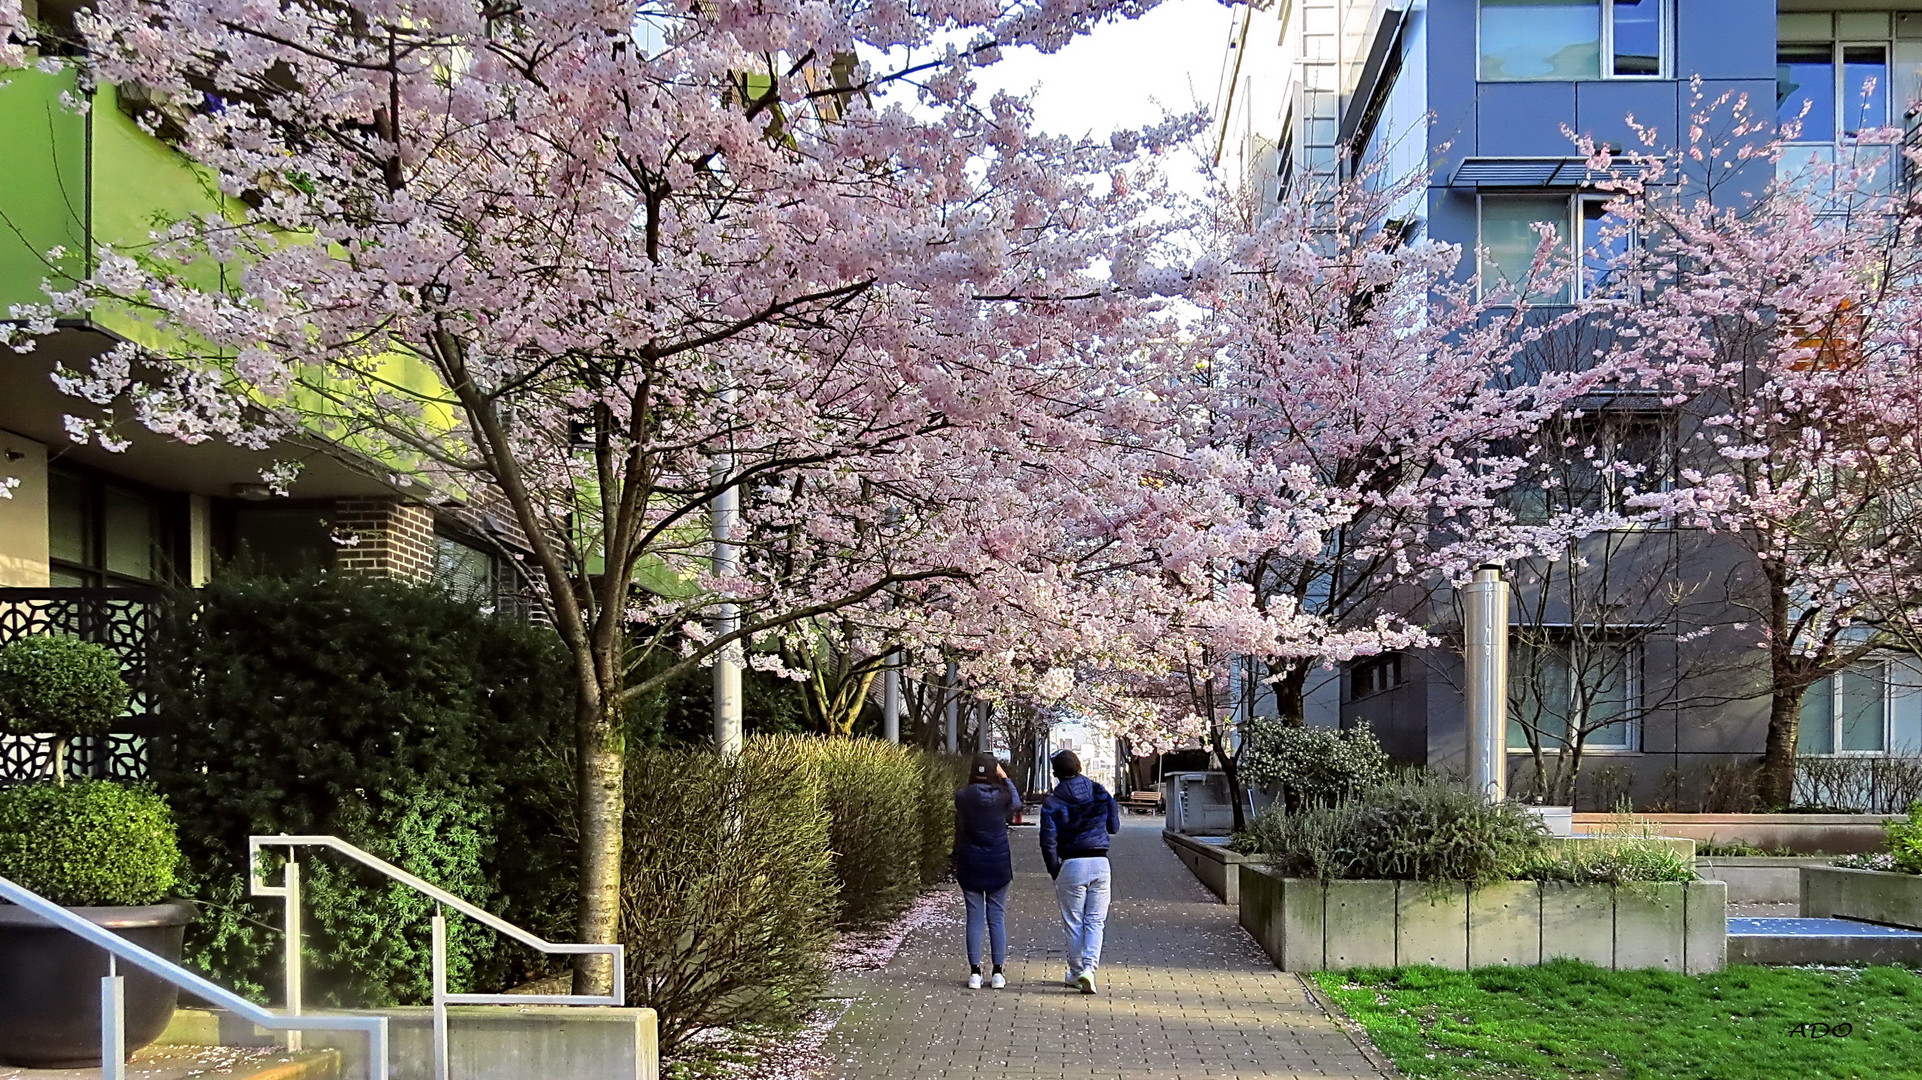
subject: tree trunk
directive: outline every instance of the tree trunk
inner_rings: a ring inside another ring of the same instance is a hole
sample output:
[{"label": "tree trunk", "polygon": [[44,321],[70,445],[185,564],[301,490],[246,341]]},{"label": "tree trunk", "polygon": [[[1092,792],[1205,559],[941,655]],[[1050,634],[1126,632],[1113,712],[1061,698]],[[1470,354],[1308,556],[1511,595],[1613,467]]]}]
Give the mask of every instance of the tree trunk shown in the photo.
[{"label": "tree trunk", "polygon": [[[594,679],[586,678],[577,689],[576,718],[578,757],[580,868],[578,916],[580,941],[587,943],[619,942],[624,804],[624,740],[619,707]],[[573,991],[578,994],[604,994],[612,991],[612,959],[604,956],[577,957],[573,977]]]},{"label": "tree trunk", "polygon": [[1296,662],[1273,683],[1277,706],[1277,715],[1283,726],[1305,727],[1305,683],[1309,673],[1308,668],[1302,662]]},{"label": "tree trunk", "polygon": [[1758,780],[1759,796],[1763,811],[1777,811],[1789,805],[1793,799],[1796,751],[1799,735],[1799,718],[1806,687],[1784,685],[1778,681],[1770,701],[1770,711],[1765,752]]},{"label": "tree trunk", "polygon": [[1792,801],[1801,702],[1807,684],[1796,677],[1794,656],[1789,642],[1790,600],[1786,586],[1772,564],[1764,564],[1764,571],[1769,591],[1769,641],[1771,660],[1771,699],[1765,751],[1758,780],[1759,795],[1764,810],[1780,810]]}]

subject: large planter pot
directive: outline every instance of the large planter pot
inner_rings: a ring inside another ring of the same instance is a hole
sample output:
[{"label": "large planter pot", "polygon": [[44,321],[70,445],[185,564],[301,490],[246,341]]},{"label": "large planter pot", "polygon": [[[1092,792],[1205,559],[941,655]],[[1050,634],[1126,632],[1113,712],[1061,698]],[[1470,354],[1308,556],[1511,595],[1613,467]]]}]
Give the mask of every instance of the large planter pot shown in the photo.
[{"label": "large planter pot", "polygon": [[1268,862],[1267,856],[1239,854],[1228,849],[1225,845],[1164,830],[1163,839],[1180,861],[1212,892],[1226,904],[1235,905],[1240,902],[1240,868],[1245,865],[1262,865]]},{"label": "large planter pot", "polygon": [[1826,866],[1806,866],[1801,869],[1801,915],[1811,918],[1844,918],[1912,929],[1922,929],[1922,875]]},{"label": "large planter pot", "polygon": [[[100,980],[108,974],[108,955],[102,950],[14,905],[0,903],[0,1063],[36,1069],[99,1066],[101,1029]],[[82,907],[69,910],[169,960],[179,961],[184,930],[195,911],[185,902],[135,907]],[[125,1041],[129,1053],[161,1036],[176,1009],[177,987],[124,962],[117,967],[125,982]]]},{"label": "large planter pot", "polygon": [[1241,867],[1241,924],[1280,967],[1290,971],[1430,965],[1456,969],[1494,965],[1528,966],[1567,956],[1614,968],[1658,968],[1692,973],[1722,970],[1726,962],[1726,887],[1713,881],[1612,886],[1513,881],[1470,892],[1463,885],[1388,881],[1327,881],[1286,878],[1263,866]]}]

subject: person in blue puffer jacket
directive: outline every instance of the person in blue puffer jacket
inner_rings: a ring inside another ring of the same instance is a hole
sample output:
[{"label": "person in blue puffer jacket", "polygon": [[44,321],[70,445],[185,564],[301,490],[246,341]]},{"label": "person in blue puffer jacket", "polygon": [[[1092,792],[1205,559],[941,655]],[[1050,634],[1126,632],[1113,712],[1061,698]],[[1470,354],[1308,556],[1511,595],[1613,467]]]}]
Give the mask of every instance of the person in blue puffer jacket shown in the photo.
[{"label": "person in blue puffer jacket", "polygon": [[972,990],[982,987],[982,947],[984,934],[990,941],[992,963],[991,986],[997,990],[1007,985],[1003,971],[1006,956],[1005,903],[1013,877],[1009,832],[1010,819],[1022,804],[1021,795],[995,756],[981,753],[973,759],[968,783],[956,793],[955,870],[966,904],[966,942],[971,972],[968,984]]},{"label": "person in blue puffer jacket", "polygon": [[1081,764],[1074,752],[1063,750],[1051,757],[1052,771],[1059,782],[1044,804],[1040,821],[1040,845],[1047,868],[1056,881],[1056,891],[1066,932],[1068,969],[1065,982],[1086,994],[1096,993],[1094,974],[1099,964],[1111,892],[1111,873],[1108,857],[1109,837],[1120,830],[1119,805],[1102,786],[1081,774]]}]

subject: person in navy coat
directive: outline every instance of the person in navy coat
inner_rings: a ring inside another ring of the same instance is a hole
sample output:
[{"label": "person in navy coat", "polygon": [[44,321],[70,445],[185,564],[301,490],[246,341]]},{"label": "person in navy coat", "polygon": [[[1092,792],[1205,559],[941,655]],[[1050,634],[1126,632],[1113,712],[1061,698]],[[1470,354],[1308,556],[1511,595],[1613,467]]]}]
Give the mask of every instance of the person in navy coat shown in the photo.
[{"label": "person in navy coat", "polygon": [[1007,985],[1003,970],[1006,956],[1005,904],[1013,873],[1009,836],[1009,822],[1022,802],[1020,793],[994,755],[977,754],[971,764],[969,782],[955,794],[956,816],[954,859],[956,875],[967,905],[966,942],[971,972],[967,986],[977,990],[983,985],[982,948],[984,934],[989,939],[992,960],[991,987],[998,989]]}]

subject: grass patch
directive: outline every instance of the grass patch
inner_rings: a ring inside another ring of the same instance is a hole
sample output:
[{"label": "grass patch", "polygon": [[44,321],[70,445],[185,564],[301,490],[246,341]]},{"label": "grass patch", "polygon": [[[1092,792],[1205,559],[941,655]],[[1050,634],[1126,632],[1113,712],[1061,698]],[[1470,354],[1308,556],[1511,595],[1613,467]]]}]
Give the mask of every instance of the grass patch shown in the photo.
[{"label": "grass patch", "polygon": [[[1527,968],[1487,968],[1464,972],[1425,968],[1316,973],[1318,982],[1408,1077],[1490,1077],[1505,1080],[1669,1080],[1678,1076],[1706,1080],[1854,1078],[1880,1080],[1922,1077],[1922,977],[1909,969],[1890,967],[1819,970],[1738,966],[1712,975],[1686,976],[1660,971],[1610,971],[1572,960]],[[1851,1025],[1846,1036],[1812,1037],[1801,1024]]]}]

